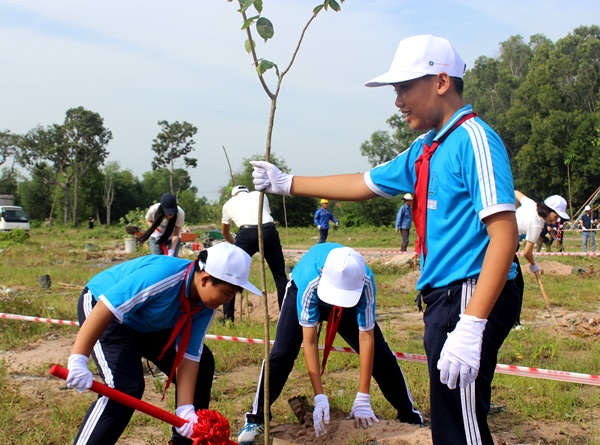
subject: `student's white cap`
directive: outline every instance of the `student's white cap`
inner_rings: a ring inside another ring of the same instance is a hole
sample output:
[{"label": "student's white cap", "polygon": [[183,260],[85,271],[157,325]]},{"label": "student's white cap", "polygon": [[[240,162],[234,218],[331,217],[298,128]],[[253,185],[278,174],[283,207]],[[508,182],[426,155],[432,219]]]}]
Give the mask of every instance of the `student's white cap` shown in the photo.
[{"label": "student's white cap", "polygon": [[389,71],[365,83],[366,87],[377,87],[406,81],[429,75],[436,75],[444,72],[453,77],[463,78],[465,68],[465,62],[447,39],[431,35],[419,35],[406,38],[400,42]]},{"label": "student's white cap", "polygon": [[244,250],[232,244],[226,242],[222,242],[214,245],[206,250],[207,255],[206,262],[200,264],[207,273],[214,277],[236,286],[240,286],[256,295],[262,295],[262,292],[252,284],[248,280],[252,259]]},{"label": "student's white cap", "polygon": [[346,247],[341,247],[330,250],[325,262],[317,289],[317,293],[320,300],[331,305],[342,307],[354,307],[358,302],[362,294],[364,288],[366,267],[363,257],[353,249]]},{"label": "student's white cap", "polygon": [[549,197],[543,203],[556,213],[563,219],[570,219],[570,216],[566,213],[567,201],[559,195],[553,195]]},{"label": "student's white cap", "polygon": [[244,192],[249,193],[249,189],[246,186],[240,185],[236,186],[234,186],[231,192],[231,196],[233,197],[234,196],[238,193],[240,192]]}]

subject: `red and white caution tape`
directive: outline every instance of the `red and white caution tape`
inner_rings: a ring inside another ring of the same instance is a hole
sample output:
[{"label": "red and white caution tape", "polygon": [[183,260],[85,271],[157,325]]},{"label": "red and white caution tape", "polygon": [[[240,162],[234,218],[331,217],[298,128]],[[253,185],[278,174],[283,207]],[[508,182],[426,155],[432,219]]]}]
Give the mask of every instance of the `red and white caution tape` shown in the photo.
[{"label": "red and white caution tape", "polygon": [[64,325],[79,326],[79,322],[75,321],[60,320],[54,319],[28,316],[4,313],[0,313],[0,318],[21,320],[25,321],[29,321],[47,323],[57,324]]},{"label": "red and white caution tape", "polygon": [[[600,252],[586,252],[580,251],[582,252],[533,252],[533,256],[564,256],[568,257],[575,256],[584,256],[593,257],[600,256]],[[518,252],[516,256],[524,256],[522,252]]]},{"label": "red and white caution tape", "polygon": [[[598,375],[577,373],[565,371],[560,371],[529,367],[511,365],[497,364],[496,368],[496,372],[505,374],[544,379],[591,385],[600,386],[600,376]],[[245,338],[217,335],[207,334],[206,338],[213,339],[258,344],[264,344],[265,340],[259,339]],[[397,359],[407,361],[423,363],[427,362],[427,355],[419,354],[413,354],[398,352],[393,352]],[[354,350],[348,347],[341,347],[333,346],[332,350],[337,352],[356,353]],[[318,349],[324,348],[321,344]],[[274,340],[269,343],[273,344]]]},{"label": "red and white caution tape", "polygon": [[[600,375],[586,374],[529,367],[511,365],[497,364],[495,372],[499,373],[534,378],[544,379],[589,385],[600,386]],[[10,314],[0,313],[0,318],[66,325],[79,326],[79,322]],[[266,342],[262,339],[246,338],[241,337],[206,334],[207,339],[256,344],[263,344]],[[414,354],[399,352],[393,352],[397,359],[411,362],[426,363],[427,359],[426,355],[420,354]],[[332,351],[350,353],[356,353],[352,348],[333,346]],[[318,349],[324,349],[324,346],[320,345]],[[270,341],[271,346],[274,340]]]}]

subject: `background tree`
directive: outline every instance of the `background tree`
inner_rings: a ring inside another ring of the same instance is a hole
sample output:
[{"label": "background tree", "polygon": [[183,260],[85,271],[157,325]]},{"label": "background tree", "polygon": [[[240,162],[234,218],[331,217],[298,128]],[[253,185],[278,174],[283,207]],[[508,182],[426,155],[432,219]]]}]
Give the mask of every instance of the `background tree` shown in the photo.
[{"label": "background tree", "polygon": [[15,173],[14,167],[17,161],[19,152],[19,136],[11,133],[10,130],[0,131],[0,166],[3,166],[6,162],[10,161],[10,165],[4,167],[2,176],[0,178],[0,189],[4,189],[11,181],[14,182],[13,174]]},{"label": "background tree", "polygon": [[[45,175],[38,177],[50,186],[59,186],[62,190],[64,223],[68,224],[70,214],[73,218],[73,223],[77,224],[78,182],[85,175],[90,167],[102,165],[108,154],[106,145],[112,137],[111,132],[104,127],[103,120],[99,114],[86,110],[82,107],[67,110],[64,125],[54,124],[45,128],[39,126],[33,129],[20,139],[21,151],[21,162],[31,173],[36,169],[49,164],[55,173],[51,178]],[[73,198],[73,206],[70,205]]]},{"label": "background tree", "polygon": [[120,164],[117,162],[109,162],[104,169],[104,177],[102,190],[103,192],[103,206],[106,213],[106,224],[110,226],[111,220],[111,209],[115,194],[115,177],[120,169]]},{"label": "background tree", "polygon": [[[63,223],[68,224],[71,204],[70,198],[72,185],[75,179],[74,170],[70,168],[71,155],[62,126],[54,124],[45,128],[39,126],[29,131],[21,141],[23,157],[22,162],[33,176],[40,172],[37,176],[39,180],[44,182],[52,189],[56,186],[62,190],[63,200]],[[48,171],[54,174],[48,175]]]},{"label": "background tree", "polygon": [[47,164],[42,163],[33,168],[30,172],[31,178],[23,180],[19,186],[20,192],[21,204],[25,209],[30,220],[44,221],[48,218],[55,219],[57,213],[53,213],[53,205],[56,195],[57,188],[47,186],[52,183],[56,174]]},{"label": "background tree", "polygon": [[389,161],[393,159],[399,154],[409,148],[416,137],[425,132],[419,131],[413,131],[405,121],[401,114],[397,113],[388,118],[386,122],[392,131],[377,131],[372,134],[370,140],[362,143],[360,149],[361,155],[367,157],[369,164],[373,167]]},{"label": "background tree", "polygon": [[64,133],[71,155],[70,163],[74,174],[73,203],[72,216],[75,226],[78,222],[77,212],[78,204],[78,200],[79,182],[86,174],[90,168],[94,168],[98,169],[104,162],[108,154],[106,146],[112,138],[112,132],[104,127],[103,118],[97,113],[87,110],[80,106],[80,107],[67,110],[65,121],[63,125],[64,129]]},{"label": "background tree", "polygon": [[165,170],[169,172],[169,193],[176,195],[182,190],[181,183],[175,180],[175,172],[183,167],[188,168],[195,168],[197,165],[197,159],[185,156],[193,151],[195,143],[193,137],[197,132],[197,128],[188,122],[181,123],[176,121],[172,124],[165,120],[158,122],[162,129],[153,141],[152,149],[156,154],[152,162],[152,170]]}]

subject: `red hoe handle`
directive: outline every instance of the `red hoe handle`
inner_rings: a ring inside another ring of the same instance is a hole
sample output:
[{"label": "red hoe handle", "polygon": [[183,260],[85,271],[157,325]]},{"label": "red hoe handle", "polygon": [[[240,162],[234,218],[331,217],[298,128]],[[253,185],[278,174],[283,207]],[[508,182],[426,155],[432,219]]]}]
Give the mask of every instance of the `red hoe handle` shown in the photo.
[{"label": "red hoe handle", "polygon": [[[142,412],[177,427],[183,426],[187,421],[167,411],[115,389],[94,380],[90,390],[100,395],[108,398],[129,407]],[[50,368],[50,374],[66,381],[69,371],[65,368],[55,364]]]}]

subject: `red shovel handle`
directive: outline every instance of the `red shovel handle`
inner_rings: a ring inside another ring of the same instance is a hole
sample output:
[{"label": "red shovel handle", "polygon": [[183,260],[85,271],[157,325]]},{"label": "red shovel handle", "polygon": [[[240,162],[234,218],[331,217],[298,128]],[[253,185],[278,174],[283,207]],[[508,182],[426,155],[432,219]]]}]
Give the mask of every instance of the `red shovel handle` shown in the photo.
[{"label": "red shovel handle", "polygon": [[[183,426],[187,421],[167,411],[115,389],[94,380],[90,389],[100,395],[108,398],[129,407],[142,412],[177,427]],[[55,364],[50,368],[50,374],[66,381],[69,371],[67,369]]]}]

